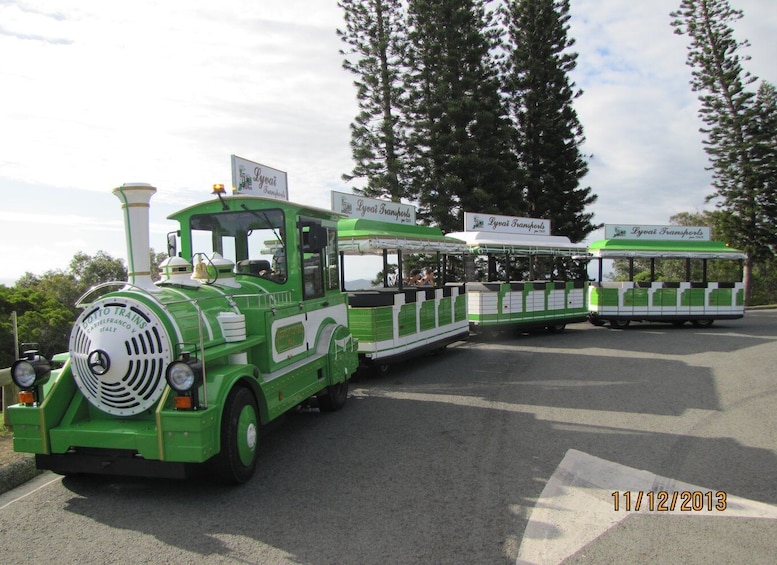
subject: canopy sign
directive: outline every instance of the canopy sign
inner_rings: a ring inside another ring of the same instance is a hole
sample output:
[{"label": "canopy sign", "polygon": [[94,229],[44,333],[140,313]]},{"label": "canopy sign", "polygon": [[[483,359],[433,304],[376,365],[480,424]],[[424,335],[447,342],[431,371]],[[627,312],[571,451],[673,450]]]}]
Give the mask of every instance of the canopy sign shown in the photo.
[{"label": "canopy sign", "polygon": [[543,219],[527,218],[485,214],[465,212],[465,231],[484,231],[524,235],[550,235],[550,221]]},{"label": "canopy sign", "polygon": [[673,226],[651,225],[637,225],[605,224],[605,239],[653,240],[690,241],[710,241],[710,228],[702,226]]},{"label": "canopy sign", "polygon": [[287,173],[232,155],[231,158],[233,195],[240,196],[249,195],[288,201]]},{"label": "canopy sign", "polygon": [[407,224],[416,225],[416,212],[415,207],[411,205],[369,198],[357,195],[332,191],[331,194],[333,211],[343,214],[351,218],[373,220],[401,224]]}]

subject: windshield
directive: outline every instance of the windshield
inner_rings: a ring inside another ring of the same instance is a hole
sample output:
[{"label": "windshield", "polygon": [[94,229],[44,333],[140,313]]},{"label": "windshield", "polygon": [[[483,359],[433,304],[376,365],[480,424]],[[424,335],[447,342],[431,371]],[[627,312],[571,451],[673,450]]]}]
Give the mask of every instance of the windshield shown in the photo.
[{"label": "windshield", "polygon": [[245,209],[245,211],[195,215],[191,217],[192,253],[206,253],[209,257],[215,252],[236,264],[236,273],[257,276],[281,283],[287,281],[287,270],[285,238],[284,215],[281,210],[253,210]]}]

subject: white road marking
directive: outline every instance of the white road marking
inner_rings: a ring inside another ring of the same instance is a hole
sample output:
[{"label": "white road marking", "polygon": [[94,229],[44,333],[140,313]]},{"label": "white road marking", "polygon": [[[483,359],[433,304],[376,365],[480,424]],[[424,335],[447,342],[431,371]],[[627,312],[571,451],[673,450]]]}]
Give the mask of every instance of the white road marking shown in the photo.
[{"label": "white road marking", "polygon": [[55,482],[61,481],[64,477],[50,472],[45,472],[38,475],[29,481],[7,492],[0,495],[0,511],[17,502]]},{"label": "white road marking", "polygon": [[[635,512],[615,511],[613,492],[668,492],[699,491],[716,493],[715,489],[699,487],[595,457],[579,451],[570,449],[544,488],[530,515],[519,550],[517,565],[558,564]],[[777,507],[734,496],[727,496],[725,511],[681,511],[679,501],[674,511],[651,511],[645,498],[639,511],[646,514],[716,517],[741,517],[777,520]]]}]

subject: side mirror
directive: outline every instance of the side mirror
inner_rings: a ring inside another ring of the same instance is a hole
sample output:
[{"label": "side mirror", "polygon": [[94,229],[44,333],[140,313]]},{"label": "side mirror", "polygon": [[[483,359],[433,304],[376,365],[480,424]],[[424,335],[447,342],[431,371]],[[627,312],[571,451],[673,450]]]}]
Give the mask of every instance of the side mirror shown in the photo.
[{"label": "side mirror", "polygon": [[177,237],[179,232],[175,231],[167,233],[167,252],[169,257],[173,257],[177,256]]},{"label": "side mirror", "polygon": [[317,223],[311,223],[305,222],[300,225],[301,251],[304,253],[311,253],[319,251],[327,246],[328,242],[328,233],[326,228]]}]

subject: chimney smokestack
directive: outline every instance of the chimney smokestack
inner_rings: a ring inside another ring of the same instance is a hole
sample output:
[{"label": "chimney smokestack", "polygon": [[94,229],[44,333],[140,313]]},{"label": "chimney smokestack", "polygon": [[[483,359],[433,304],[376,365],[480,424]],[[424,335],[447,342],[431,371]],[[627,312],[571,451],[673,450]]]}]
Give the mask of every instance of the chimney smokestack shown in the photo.
[{"label": "chimney smokestack", "polygon": [[124,217],[128,267],[128,282],[144,289],[151,291],[158,290],[151,279],[150,264],[149,222],[150,200],[157,188],[145,183],[126,183],[112,191],[121,202]]}]

